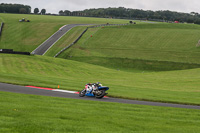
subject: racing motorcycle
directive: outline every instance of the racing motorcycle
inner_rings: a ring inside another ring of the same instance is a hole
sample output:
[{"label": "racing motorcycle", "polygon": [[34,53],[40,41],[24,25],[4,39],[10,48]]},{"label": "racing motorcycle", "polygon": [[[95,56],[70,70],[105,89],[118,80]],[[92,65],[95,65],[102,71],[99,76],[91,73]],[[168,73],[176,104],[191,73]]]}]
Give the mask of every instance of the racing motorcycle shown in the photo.
[{"label": "racing motorcycle", "polygon": [[104,96],[108,94],[108,93],[105,92],[110,89],[108,88],[110,87],[102,86],[102,84],[98,82],[96,83],[92,83],[92,84],[90,83],[85,85],[85,89],[84,89],[79,92],[79,96],[82,97],[86,96],[95,97],[99,99],[103,98]]}]

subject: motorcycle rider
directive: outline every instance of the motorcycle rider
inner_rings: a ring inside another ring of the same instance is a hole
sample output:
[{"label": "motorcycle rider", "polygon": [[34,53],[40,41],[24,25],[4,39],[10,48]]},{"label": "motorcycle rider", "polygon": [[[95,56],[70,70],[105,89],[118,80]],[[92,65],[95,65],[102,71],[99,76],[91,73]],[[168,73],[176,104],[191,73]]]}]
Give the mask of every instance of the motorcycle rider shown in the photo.
[{"label": "motorcycle rider", "polygon": [[94,91],[98,89],[98,87],[102,86],[103,85],[99,82],[95,83],[94,84],[93,91],[94,89]]},{"label": "motorcycle rider", "polygon": [[103,85],[99,82],[95,83],[90,84],[92,83],[86,84],[87,86],[87,90],[90,91],[92,90],[95,91],[99,88],[98,87],[102,86]]}]

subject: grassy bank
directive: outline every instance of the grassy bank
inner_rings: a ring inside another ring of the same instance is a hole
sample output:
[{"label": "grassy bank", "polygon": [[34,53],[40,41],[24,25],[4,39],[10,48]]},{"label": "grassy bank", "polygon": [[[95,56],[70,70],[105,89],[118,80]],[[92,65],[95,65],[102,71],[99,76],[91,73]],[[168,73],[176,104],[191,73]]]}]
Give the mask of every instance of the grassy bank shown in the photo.
[{"label": "grassy bank", "polygon": [[[106,66],[110,68],[115,68],[119,66],[119,69],[132,69],[138,68],[156,71],[157,70],[167,70],[186,69],[190,68],[185,66],[193,64],[200,64],[199,58],[200,54],[200,49],[196,45],[199,39],[200,30],[200,26],[196,25],[186,24],[162,24],[146,24],[122,26],[112,27],[107,27],[95,29],[89,29],[88,31],[77,44],[72,47],[59,56],[61,58],[65,58],[98,65],[102,65]],[[150,62],[150,64],[155,64],[156,60],[158,65],[154,65],[153,70],[151,65],[146,64],[146,62]],[[141,65],[136,64],[134,63],[139,60]],[[93,33],[93,37],[89,36]],[[192,65],[191,68],[194,68]]]},{"label": "grassy bank", "polygon": [[1,108],[0,113],[0,132],[14,133],[31,133],[40,132],[47,133],[52,132],[56,133],[67,132],[79,132],[83,133],[87,132],[95,132],[99,133],[106,132],[150,132],[155,133],[160,132],[164,133],[173,132],[179,132],[183,133],[198,132],[200,131],[200,126],[199,128],[200,120],[199,111],[190,109],[182,109],[162,107],[144,106],[124,104],[87,101],[48,97],[19,94],[10,93],[4,92],[0,92],[1,97],[0,100],[0,104]]},{"label": "grassy bank", "polygon": [[[16,14],[12,14],[0,13],[0,17],[5,23],[3,32],[2,36],[0,40],[0,48],[14,49],[16,51],[25,51],[30,52],[32,51],[43,42],[59,29],[61,27],[64,25],[69,24],[95,24],[116,23],[126,23],[129,21],[127,20],[114,19],[94,18],[76,17],[56,16],[38,15]],[[31,21],[30,23],[24,22],[19,22],[20,18],[21,20],[22,18],[26,18],[30,20]]]},{"label": "grassy bank", "polygon": [[[199,39],[200,30],[200,26],[189,24],[168,24],[162,23],[150,24],[145,23],[133,25],[91,28],[86,32],[78,43],[66,51],[57,58],[52,58],[56,53],[76,39],[85,27],[77,27],[72,29],[47,52],[45,56],[32,56],[4,54],[0,54],[0,82],[22,85],[30,85],[44,87],[55,88],[59,85],[60,89],[80,91],[86,83],[100,82],[109,87],[109,96],[122,98],[142,100],[185,104],[200,105],[200,70],[199,65],[200,49],[196,45]],[[114,103],[109,103],[58,98],[0,92],[0,132],[32,133],[33,132],[115,132],[176,132],[187,133],[200,131],[199,126],[200,122],[198,110],[134,105]],[[0,48],[9,48],[18,51],[26,51],[30,52],[33,50],[62,26],[68,24],[80,24],[127,23],[128,20],[76,17],[33,15],[11,14],[0,14],[0,19],[6,23],[0,41]],[[32,21],[29,23],[21,23],[17,21],[22,18],[26,18]]]},{"label": "grassy bank", "polygon": [[75,57],[72,56],[69,58],[70,57],[66,57],[70,60],[73,60],[81,62],[85,62],[91,64],[97,65],[109,68],[116,70],[122,71],[133,72],[153,72],[164,71],[183,70],[187,69],[200,68],[200,64],[194,63],[184,63],[180,62],[164,61],[151,60],[135,59],[124,58],[106,57],[101,57],[93,56],[85,57],[79,56]]},{"label": "grassy bank", "polygon": [[120,71],[99,66],[80,62],[62,59],[58,59],[50,57],[38,56],[30,56],[14,55],[0,54],[0,82],[4,82],[17,84],[24,85],[32,85],[44,87],[50,87],[55,88],[60,84],[61,89],[74,90],[81,90],[87,82],[101,82],[105,85],[110,87],[109,94],[110,96],[127,98],[132,99],[148,100],[153,101],[171,102],[191,104],[200,104],[199,85],[200,87],[200,73],[199,69],[184,70],[162,72],[148,72],[144,71],[135,73],[129,72]]},{"label": "grassy bank", "polygon": [[[78,43],[62,54],[57,58],[53,58],[45,56],[27,56],[0,54],[0,82],[13,83],[23,85],[32,85],[44,87],[49,87],[56,88],[59,84],[61,89],[76,90],[81,90],[86,83],[99,81],[110,87],[109,95],[115,97],[121,97],[125,98],[154,101],[171,102],[189,104],[200,104],[200,99],[199,90],[200,82],[199,58],[200,54],[199,49],[196,45],[199,37],[200,26],[188,24],[140,24],[124,26],[118,26],[91,28],[87,31]],[[35,46],[32,42],[43,41],[42,37],[46,38],[51,33],[55,31],[64,24],[77,23],[101,23],[106,21],[120,23],[128,20],[120,20],[89,18],[55,16],[0,14],[8,26],[1,38],[0,48],[14,48],[14,50],[31,51]],[[46,55],[51,56],[70,42],[79,35],[77,31],[82,31],[83,26],[70,30],[70,34],[66,34]],[[31,23],[19,23],[17,19],[23,17],[30,19]],[[20,28],[20,24],[23,30],[19,30],[19,34],[15,34],[16,28]],[[39,31],[35,29],[39,24],[41,26]],[[44,30],[45,35],[40,35],[41,30]],[[30,38],[23,44],[25,38]],[[66,58],[71,60],[60,59],[60,58]]]}]

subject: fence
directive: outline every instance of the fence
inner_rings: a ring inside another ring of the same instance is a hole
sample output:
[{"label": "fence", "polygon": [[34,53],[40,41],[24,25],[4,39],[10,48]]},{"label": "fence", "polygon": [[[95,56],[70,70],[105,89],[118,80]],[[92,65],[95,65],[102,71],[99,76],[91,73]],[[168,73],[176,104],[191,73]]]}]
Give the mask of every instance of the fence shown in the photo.
[{"label": "fence", "polygon": [[88,27],[87,27],[76,40],[72,43],[63,49],[53,57],[56,57],[66,50],[67,49],[73,45],[78,42],[78,41],[82,36],[88,29]]},{"label": "fence", "polygon": [[59,56],[59,55],[72,46],[76,43],[78,42],[78,41],[89,28],[94,28],[104,26],[120,26],[129,25],[129,23],[125,24],[104,24],[98,25],[87,27],[75,41],[63,49],[54,56],[55,57]]},{"label": "fence", "polygon": [[0,53],[14,54],[21,54],[26,55],[30,55],[30,53],[29,52],[25,52],[13,51],[13,49],[0,49]]},{"label": "fence", "polygon": [[3,29],[4,23],[2,21],[0,29],[0,37]]}]

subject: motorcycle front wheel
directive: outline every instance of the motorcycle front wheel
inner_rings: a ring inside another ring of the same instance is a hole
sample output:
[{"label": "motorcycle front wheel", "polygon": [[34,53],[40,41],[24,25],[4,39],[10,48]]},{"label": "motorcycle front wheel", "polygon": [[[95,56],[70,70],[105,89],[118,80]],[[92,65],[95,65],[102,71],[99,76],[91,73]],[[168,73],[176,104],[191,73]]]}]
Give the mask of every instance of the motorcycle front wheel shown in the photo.
[{"label": "motorcycle front wheel", "polygon": [[84,88],[83,90],[79,92],[79,96],[82,97],[84,97],[86,93],[86,90]]},{"label": "motorcycle front wheel", "polygon": [[96,98],[100,99],[104,97],[105,95],[105,90],[99,90],[95,95]]}]

